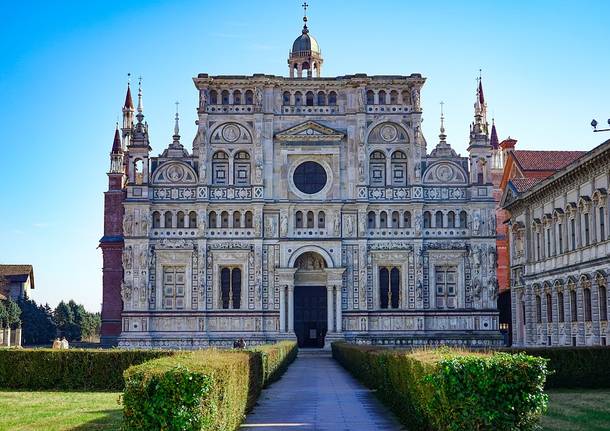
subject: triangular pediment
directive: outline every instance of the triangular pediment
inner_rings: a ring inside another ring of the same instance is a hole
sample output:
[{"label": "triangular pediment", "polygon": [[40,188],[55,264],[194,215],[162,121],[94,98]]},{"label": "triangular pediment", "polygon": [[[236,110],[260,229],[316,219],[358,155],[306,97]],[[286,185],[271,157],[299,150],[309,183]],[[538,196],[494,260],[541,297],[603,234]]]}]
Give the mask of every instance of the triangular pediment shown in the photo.
[{"label": "triangular pediment", "polygon": [[298,125],[277,133],[275,136],[277,140],[287,142],[301,142],[340,141],[346,135],[342,132],[328,127],[314,121],[308,121]]}]

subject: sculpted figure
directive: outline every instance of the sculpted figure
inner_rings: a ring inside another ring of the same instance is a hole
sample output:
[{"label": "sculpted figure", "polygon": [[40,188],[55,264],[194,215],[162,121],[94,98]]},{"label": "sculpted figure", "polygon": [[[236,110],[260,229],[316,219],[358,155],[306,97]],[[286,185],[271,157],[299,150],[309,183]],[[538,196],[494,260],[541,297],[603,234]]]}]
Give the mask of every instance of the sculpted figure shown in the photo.
[{"label": "sculpted figure", "polygon": [[352,216],[348,216],[346,219],[346,227],[348,235],[353,235],[353,220]]},{"label": "sculpted figure", "polygon": [[492,272],[496,265],[496,251],[494,246],[490,246],[489,248],[487,258],[488,256],[488,267],[490,272]]},{"label": "sculpted figure", "polygon": [[472,226],[473,232],[474,234],[478,234],[480,230],[481,219],[480,214],[479,212],[475,212],[473,216],[473,221]]},{"label": "sculpted figure", "polygon": [[123,252],[122,257],[122,261],[124,270],[127,270],[131,269],[132,265],[132,246],[130,245],[128,246],[127,246]]},{"label": "sculpted figure", "polygon": [[127,210],[125,213],[123,220],[123,234],[126,235],[131,235],[132,231],[133,221],[133,215],[131,211]]},{"label": "sculpted figure", "polygon": [[288,217],[286,214],[282,214],[281,216],[280,227],[280,235],[282,236],[286,236],[288,232]]},{"label": "sculpted figure", "polygon": [[334,221],[334,232],[337,237],[340,233],[340,219],[341,215],[339,214],[337,214]]},{"label": "sculpted figure", "polygon": [[365,93],[365,89],[363,88],[362,87],[358,93],[358,106],[359,110],[363,111],[365,108],[365,102],[366,98]]},{"label": "sculpted figure", "polygon": [[260,88],[256,88],[255,95],[255,105],[259,108],[257,109],[262,109],[263,99],[263,93],[261,89]]},{"label": "sculpted figure", "polygon": [[413,107],[415,110],[419,109],[420,105],[420,96],[419,89],[418,89],[414,87],[411,91],[411,96]]},{"label": "sculpted figure", "polygon": [[131,297],[131,286],[128,282],[124,281],[121,284],[121,296],[123,300],[124,304],[130,301]]},{"label": "sculpted figure", "polygon": [[422,218],[421,214],[417,214],[415,218],[415,225],[416,233],[421,233],[422,227]]}]

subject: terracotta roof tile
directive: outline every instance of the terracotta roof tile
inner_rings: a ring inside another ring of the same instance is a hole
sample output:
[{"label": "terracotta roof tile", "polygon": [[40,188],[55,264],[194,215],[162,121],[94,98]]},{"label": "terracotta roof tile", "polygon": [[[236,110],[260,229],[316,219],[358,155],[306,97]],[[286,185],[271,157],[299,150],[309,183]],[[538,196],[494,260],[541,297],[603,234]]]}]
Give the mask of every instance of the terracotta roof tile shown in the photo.
[{"label": "terracotta roof tile", "polygon": [[526,171],[557,171],[565,167],[588,152],[584,151],[549,151],[527,150],[514,150],[513,154],[517,162],[522,169]]},{"label": "terracotta roof tile", "polygon": [[525,178],[515,178],[510,180],[515,187],[519,193],[521,193],[528,190],[532,187],[544,179],[540,178],[535,178],[527,177]]}]

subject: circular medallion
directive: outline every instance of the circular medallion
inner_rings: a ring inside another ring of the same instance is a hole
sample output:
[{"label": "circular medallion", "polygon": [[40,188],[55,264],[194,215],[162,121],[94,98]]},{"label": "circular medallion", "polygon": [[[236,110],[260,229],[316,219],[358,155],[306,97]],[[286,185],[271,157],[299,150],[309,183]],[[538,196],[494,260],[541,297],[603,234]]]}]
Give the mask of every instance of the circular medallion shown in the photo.
[{"label": "circular medallion", "polygon": [[293,178],[294,183],[298,190],[306,194],[314,194],[319,192],[326,186],[327,180],[327,175],[325,169],[318,163],[312,161],[308,161],[299,165],[294,171]]},{"label": "circular medallion", "polygon": [[380,134],[381,137],[384,141],[389,142],[393,141],[397,138],[398,132],[396,128],[396,127],[390,124],[387,124],[381,127]]},{"label": "circular medallion", "polygon": [[436,172],[438,179],[444,182],[447,182],[452,180],[454,176],[453,171],[449,166],[444,165],[437,168]]},{"label": "circular medallion", "polygon": [[185,174],[184,168],[178,165],[173,165],[168,168],[167,172],[167,176],[171,182],[178,182],[182,180]]},{"label": "circular medallion", "polygon": [[237,125],[231,124],[226,126],[225,126],[222,131],[222,135],[224,139],[228,142],[234,142],[238,140],[240,133],[239,127]]}]

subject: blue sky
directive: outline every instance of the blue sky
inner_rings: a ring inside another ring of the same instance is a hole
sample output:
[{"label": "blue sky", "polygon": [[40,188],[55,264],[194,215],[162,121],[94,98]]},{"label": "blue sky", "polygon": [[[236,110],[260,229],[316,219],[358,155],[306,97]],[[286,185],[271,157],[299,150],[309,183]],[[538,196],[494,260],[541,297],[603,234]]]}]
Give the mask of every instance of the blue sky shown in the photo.
[{"label": "blue sky", "polygon": [[[143,78],[145,115],[150,127],[154,155],[171,143],[174,101],[180,101],[182,141],[190,147],[195,129],[197,95],[191,79],[196,73],[225,74],[287,74],[286,58],[293,40],[299,35],[302,23],[301,1],[154,1],[138,2],[94,1],[82,2],[8,2],[0,8],[0,129],[2,134],[0,222],[0,263],[34,263],[37,286],[32,298],[55,305],[59,300],[73,298],[95,311],[101,307],[101,254],[96,245],[102,234],[103,198],[114,126],[124,98],[127,71]],[[437,142],[439,102],[444,100],[449,143],[464,155],[472,116],[476,78],[481,67],[490,116],[495,116],[500,138],[515,137],[521,149],[592,149],[610,134],[592,134],[589,122],[594,117],[604,124],[610,115],[609,2],[537,1],[309,1],[309,28],[321,46],[325,60],[323,75],[420,73],[429,78],[421,95],[425,121],[423,127],[430,149]]]}]

